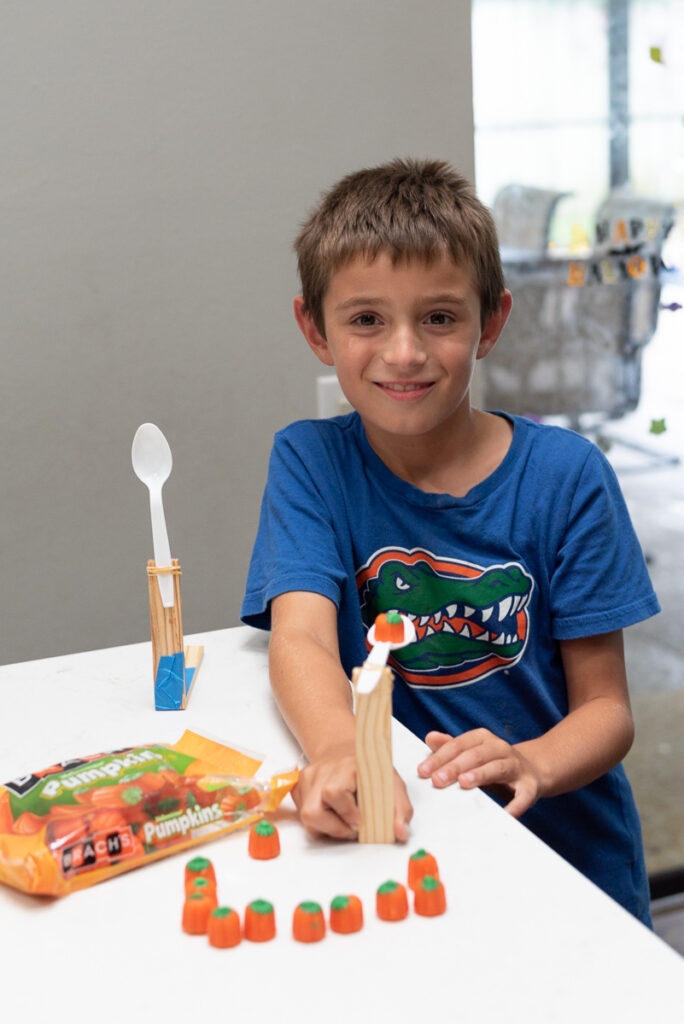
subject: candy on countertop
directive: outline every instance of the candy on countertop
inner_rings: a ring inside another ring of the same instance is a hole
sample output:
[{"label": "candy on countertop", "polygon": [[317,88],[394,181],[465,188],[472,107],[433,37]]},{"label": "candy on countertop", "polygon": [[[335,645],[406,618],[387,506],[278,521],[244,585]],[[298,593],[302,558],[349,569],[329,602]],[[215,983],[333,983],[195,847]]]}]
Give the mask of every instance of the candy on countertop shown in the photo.
[{"label": "candy on countertop", "polygon": [[197,856],[187,862],[185,869],[185,880],[186,886],[197,877],[202,877],[210,879],[216,886],[216,877],[214,868],[212,862],[208,859],[201,856]]},{"label": "candy on countertop", "polygon": [[299,904],[295,909],[293,916],[293,926],[292,930],[293,936],[298,942],[309,943],[320,941],[325,937],[326,929],[325,921],[322,909],[318,903],[311,901],[306,901]]},{"label": "candy on countertop", "polygon": [[400,921],[408,916],[408,900],[406,890],[402,884],[390,879],[379,887],[376,894],[376,905],[377,915],[381,920],[390,921]]},{"label": "candy on countertop", "polygon": [[207,928],[209,943],[216,948],[230,948],[239,944],[241,940],[241,928],[239,915],[231,908],[223,906],[214,909],[209,917]]},{"label": "candy on countertop", "polygon": [[201,893],[193,893],[185,899],[182,918],[182,927],[186,934],[197,935],[206,933],[209,917],[215,905],[212,899]]},{"label": "candy on countertop", "polygon": [[248,905],[245,912],[244,931],[244,937],[253,942],[263,942],[274,938],[276,933],[275,917],[273,905],[267,901],[258,899]]},{"label": "candy on countertop", "polygon": [[264,819],[252,825],[249,836],[248,851],[250,856],[256,859],[266,860],[277,857],[280,852],[279,838],[277,829],[269,822]]},{"label": "candy on countertop", "polygon": [[412,890],[416,889],[420,881],[424,876],[428,875],[439,878],[439,871],[437,862],[433,855],[421,848],[409,857],[408,872],[408,885]]},{"label": "candy on countertop", "polygon": [[363,925],[363,910],[361,900],[356,895],[341,895],[336,897],[331,901],[330,914],[330,927],[332,931],[342,934],[349,934],[359,931]]},{"label": "candy on countertop", "polygon": [[440,915],[446,911],[446,900],[444,887],[440,880],[430,875],[426,875],[420,881],[415,890],[414,909],[417,914],[430,917]]},{"label": "candy on countertop", "polygon": [[186,897],[194,893],[199,893],[204,895],[212,901],[215,908],[218,905],[216,883],[209,878],[204,876],[196,876],[187,884],[186,891]]}]

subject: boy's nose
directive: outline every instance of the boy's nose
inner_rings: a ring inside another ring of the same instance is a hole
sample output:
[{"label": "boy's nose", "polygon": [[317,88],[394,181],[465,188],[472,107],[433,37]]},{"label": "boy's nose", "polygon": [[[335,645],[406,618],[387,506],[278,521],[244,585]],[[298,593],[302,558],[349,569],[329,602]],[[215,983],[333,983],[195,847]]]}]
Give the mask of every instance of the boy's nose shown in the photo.
[{"label": "boy's nose", "polygon": [[384,352],[384,359],[389,364],[403,367],[421,365],[426,361],[427,355],[419,337],[411,325],[397,327],[391,334]]}]

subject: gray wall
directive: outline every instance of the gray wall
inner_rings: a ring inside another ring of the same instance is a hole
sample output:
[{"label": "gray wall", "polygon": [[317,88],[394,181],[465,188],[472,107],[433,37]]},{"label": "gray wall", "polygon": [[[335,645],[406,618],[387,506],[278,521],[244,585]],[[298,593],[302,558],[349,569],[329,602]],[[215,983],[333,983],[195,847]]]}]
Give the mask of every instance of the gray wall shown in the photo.
[{"label": "gray wall", "polygon": [[0,494],[0,663],[149,639],[145,563],[152,549],[146,490],[130,469],[130,444],[139,423],[157,422],[171,443],[175,466],[164,493],[172,553],[182,561],[185,634],[236,624],[273,431],[293,419],[314,414],[317,365],[294,326],[290,304],[297,285],[291,242],[300,221],[322,190],[347,171],[398,155],[442,156],[473,177],[469,0],[251,0],[59,0],[4,0],[0,14],[0,93],[2,97],[0,321],[0,433],[3,470]]}]

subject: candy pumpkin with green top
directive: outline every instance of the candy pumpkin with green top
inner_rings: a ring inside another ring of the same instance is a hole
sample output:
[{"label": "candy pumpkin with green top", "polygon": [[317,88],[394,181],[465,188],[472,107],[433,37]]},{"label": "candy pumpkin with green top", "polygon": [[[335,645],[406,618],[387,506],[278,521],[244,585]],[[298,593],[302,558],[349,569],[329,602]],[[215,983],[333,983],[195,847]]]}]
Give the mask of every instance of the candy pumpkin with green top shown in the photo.
[{"label": "candy pumpkin with green top", "polygon": [[239,944],[241,940],[241,929],[239,915],[231,908],[223,906],[215,908],[209,916],[207,931],[209,943],[216,948],[230,948]]},{"label": "candy pumpkin with green top", "polygon": [[395,612],[390,612],[386,613],[380,613],[375,620],[375,642],[395,643],[402,644],[404,640],[404,622],[401,616]]},{"label": "candy pumpkin with green top", "polygon": [[427,874],[420,881],[415,890],[414,909],[417,914],[430,917],[440,915],[446,911],[446,900],[444,887],[440,880]]},{"label": "candy pumpkin with green top", "polygon": [[206,933],[210,914],[215,906],[214,902],[205,894],[198,892],[194,892],[187,897],[184,903],[182,921],[182,928],[188,934],[197,935]]},{"label": "candy pumpkin with green top", "polygon": [[186,863],[185,870],[185,883],[186,887],[196,878],[201,877],[209,879],[216,886],[216,877],[215,870],[211,861],[207,858],[200,856],[196,856]]},{"label": "candy pumpkin with green top", "polygon": [[330,926],[332,931],[341,934],[350,934],[359,931],[363,925],[363,910],[361,901],[356,895],[341,895],[332,899],[330,907]]},{"label": "candy pumpkin with green top", "polygon": [[265,860],[272,859],[278,856],[280,852],[280,846],[278,832],[274,825],[263,819],[253,825],[250,830],[248,848],[249,855],[255,859]]},{"label": "candy pumpkin with green top", "polygon": [[397,921],[406,918],[408,911],[408,900],[406,890],[402,884],[390,879],[379,887],[376,894],[376,908],[378,917],[382,920],[389,921]]},{"label": "candy pumpkin with green top", "polygon": [[304,943],[310,943],[322,940],[325,936],[326,930],[325,921],[321,906],[317,903],[312,901],[306,901],[299,904],[295,909],[293,916],[293,937],[298,941]]},{"label": "candy pumpkin with green top", "polygon": [[409,857],[408,874],[408,884],[411,889],[415,891],[420,881],[424,876],[429,875],[439,879],[439,871],[437,862],[433,855],[421,848]]},{"label": "candy pumpkin with green top", "polygon": [[245,912],[244,937],[253,942],[261,942],[268,941],[274,938],[276,933],[275,915],[273,906],[269,901],[258,899],[248,905]]},{"label": "candy pumpkin with green top", "polygon": [[202,894],[211,900],[214,906],[218,905],[216,884],[211,879],[200,876],[195,876],[188,885],[186,891],[186,897],[194,893]]}]

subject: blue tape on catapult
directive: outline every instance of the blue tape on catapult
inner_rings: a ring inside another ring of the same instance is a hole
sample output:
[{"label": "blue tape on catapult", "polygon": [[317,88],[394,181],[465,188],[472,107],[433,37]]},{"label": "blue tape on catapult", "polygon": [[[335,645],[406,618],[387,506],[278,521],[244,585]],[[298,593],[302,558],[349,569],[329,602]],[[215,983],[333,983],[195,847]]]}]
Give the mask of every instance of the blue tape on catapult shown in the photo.
[{"label": "blue tape on catapult", "polygon": [[155,710],[177,710],[181,709],[183,694],[183,688],[185,673],[185,656],[183,651],[170,655],[160,657],[155,682]]},{"label": "blue tape on catapult", "polygon": [[185,688],[186,696],[189,695],[192,683],[196,669],[195,667],[187,667],[185,670]]}]

